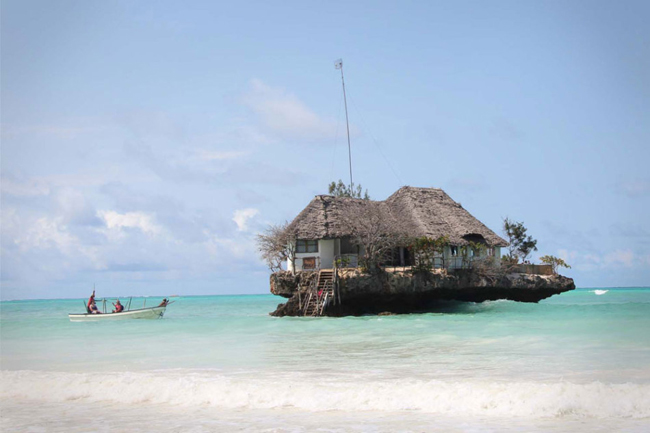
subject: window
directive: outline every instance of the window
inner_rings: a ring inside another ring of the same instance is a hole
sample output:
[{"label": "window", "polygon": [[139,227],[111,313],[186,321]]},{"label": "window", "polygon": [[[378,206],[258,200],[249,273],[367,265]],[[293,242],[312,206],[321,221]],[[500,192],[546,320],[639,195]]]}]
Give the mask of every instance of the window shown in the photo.
[{"label": "window", "polygon": [[494,249],[493,247],[489,247],[488,249],[487,247],[487,255],[490,257],[494,256]]},{"label": "window", "polygon": [[454,257],[458,256],[458,250],[457,246],[450,246],[450,248],[451,256]]},{"label": "window", "polygon": [[298,240],[297,243],[297,247],[296,252],[299,253],[314,253],[318,252],[318,241],[316,240]]}]

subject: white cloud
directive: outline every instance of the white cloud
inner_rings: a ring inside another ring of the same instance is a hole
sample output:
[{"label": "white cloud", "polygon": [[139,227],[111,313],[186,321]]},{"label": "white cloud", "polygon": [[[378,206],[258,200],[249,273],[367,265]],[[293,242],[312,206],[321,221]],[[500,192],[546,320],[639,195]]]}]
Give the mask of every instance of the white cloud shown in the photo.
[{"label": "white cloud", "polygon": [[599,268],[601,261],[600,257],[592,254],[584,254],[574,250],[561,249],[557,251],[557,256],[562,259],[574,269],[584,271],[593,271]]},{"label": "white cloud", "polygon": [[[3,260],[10,258],[12,262],[29,262],[34,264],[38,272],[47,272],[50,278],[75,266],[74,264],[94,268],[99,267],[97,246],[87,244],[72,232],[62,217],[48,217],[44,216],[36,218],[20,214],[18,209],[10,208],[2,210],[2,250]],[[22,276],[28,281],[35,272]]]},{"label": "white cloud", "polygon": [[226,260],[229,258],[236,258],[241,259],[249,257],[251,252],[249,243],[245,241],[244,242],[233,239],[220,238],[207,232],[203,232],[208,238],[206,245],[207,251],[213,256],[218,257],[222,260]]},{"label": "white cloud", "polygon": [[583,261],[593,265],[599,265],[602,263],[603,259],[599,256],[595,254],[585,254],[583,257]]},{"label": "white cloud", "polygon": [[0,186],[2,194],[24,197],[46,195],[50,193],[50,187],[45,183],[35,179],[31,179],[25,182],[19,182],[4,176],[0,180]]},{"label": "white cloud", "polygon": [[562,249],[558,251],[558,256],[578,270],[589,271],[626,268],[634,268],[640,266],[650,265],[650,255],[639,255],[630,250],[625,250],[619,249],[609,253],[587,253],[576,251],[571,251]]},{"label": "white cloud", "polygon": [[286,138],[296,138],[306,140],[319,140],[333,137],[336,132],[336,122],[322,118],[315,113],[294,95],[282,89],[269,86],[257,79],[251,81],[251,89],[243,98],[244,104],[253,110],[259,117],[264,127]]},{"label": "white cloud", "polygon": [[254,208],[247,208],[235,210],[232,220],[237,224],[237,231],[247,231],[248,227],[247,226],[248,220],[259,214],[259,210]]},{"label": "white cloud", "polygon": [[617,250],[613,252],[608,254],[604,258],[604,265],[609,266],[623,266],[629,268],[633,267],[635,263],[635,256],[633,252],[629,250]]},{"label": "white cloud", "polygon": [[162,231],[162,226],[155,223],[155,216],[141,212],[128,212],[123,214],[113,211],[98,211],[97,215],[102,219],[103,219],[108,229],[136,228],[147,234],[154,236],[160,234]]},{"label": "white cloud", "polygon": [[635,180],[621,182],[617,184],[617,188],[619,192],[627,196],[632,198],[650,195],[650,180],[637,179]]},{"label": "white cloud", "polygon": [[15,239],[16,244],[23,250],[27,250],[37,248],[43,249],[53,247],[65,253],[70,253],[72,249],[78,245],[78,240],[67,231],[66,227],[56,220],[43,217],[29,224],[23,234]]},{"label": "white cloud", "polygon": [[567,262],[572,261],[576,259],[578,253],[575,251],[571,251],[564,249],[560,249],[558,252],[558,256]]}]

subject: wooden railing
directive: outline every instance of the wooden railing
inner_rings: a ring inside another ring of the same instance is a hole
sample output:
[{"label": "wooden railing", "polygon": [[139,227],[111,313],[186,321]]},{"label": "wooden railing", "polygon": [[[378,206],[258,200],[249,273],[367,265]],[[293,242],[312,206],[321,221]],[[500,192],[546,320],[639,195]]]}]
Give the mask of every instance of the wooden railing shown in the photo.
[{"label": "wooden railing", "polygon": [[322,316],[326,307],[331,303],[336,304],[338,284],[338,275],[337,268],[335,267],[331,270],[319,270],[317,278],[313,278],[306,292],[306,302],[302,305],[301,290],[299,290],[299,308],[303,316]]}]

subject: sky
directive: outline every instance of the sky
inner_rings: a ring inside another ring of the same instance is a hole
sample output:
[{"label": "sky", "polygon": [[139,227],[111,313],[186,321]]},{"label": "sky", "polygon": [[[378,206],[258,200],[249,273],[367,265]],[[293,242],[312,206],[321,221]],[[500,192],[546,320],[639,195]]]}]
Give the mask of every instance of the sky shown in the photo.
[{"label": "sky", "polygon": [[259,257],[254,238],[269,225],[292,220],[315,195],[326,193],[329,181],[349,178],[341,77],[333,62],[343,59],[351,132],[353,177],[374,199],[383,200],[404,185],[441,188],[499,235],[504,217],[523,222],[539,245],[533,259],[549,254],[564,258],[573,268],[565,271],[581,287],[650,286],[650,16],[650,1],[326,1],[61,1],[3,0],[1,4],[1,299],[70,298],[87,296],[94,284],[101,296],[237,294],[268,293],[269,271]]}]

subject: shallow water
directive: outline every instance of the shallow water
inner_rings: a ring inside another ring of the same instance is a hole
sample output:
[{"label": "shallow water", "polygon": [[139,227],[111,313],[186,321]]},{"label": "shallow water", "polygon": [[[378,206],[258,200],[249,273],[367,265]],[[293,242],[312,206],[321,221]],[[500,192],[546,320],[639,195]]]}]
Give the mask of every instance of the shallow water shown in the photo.
[{"label": "shallow water", "polygon": [[[109,414],[118,412],[134,431],[216,431],[544,431],[647,431],[650,421],[650,289],[581,289],[534,304],[501,301],[481,303],[442,303],[434,314],[337,318],[274,318],[267,315],[283,299],[267,295],[175,298],[163,320],[70,323],[66,314],[84,309],[81,300],[17,301],[1,303],[2,431],[58,431],[119,430],[121,424]],[[134,298],[133,305],[140,307],[144,300]]]}]

